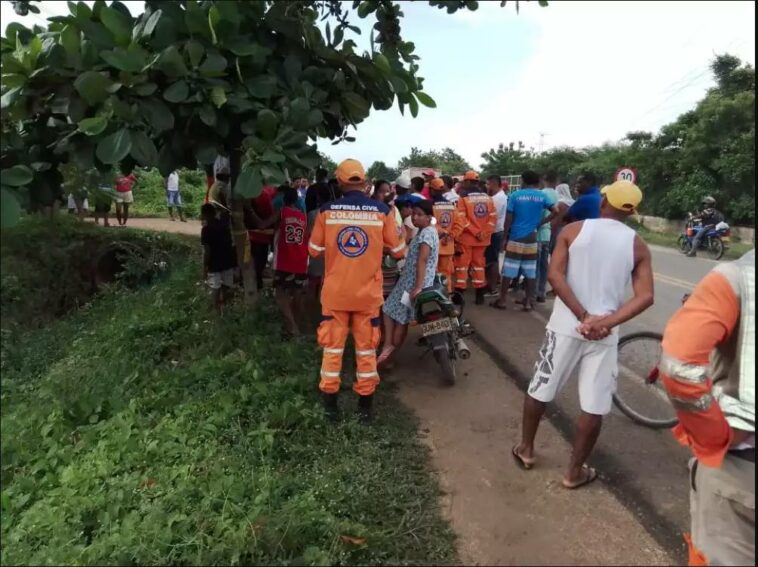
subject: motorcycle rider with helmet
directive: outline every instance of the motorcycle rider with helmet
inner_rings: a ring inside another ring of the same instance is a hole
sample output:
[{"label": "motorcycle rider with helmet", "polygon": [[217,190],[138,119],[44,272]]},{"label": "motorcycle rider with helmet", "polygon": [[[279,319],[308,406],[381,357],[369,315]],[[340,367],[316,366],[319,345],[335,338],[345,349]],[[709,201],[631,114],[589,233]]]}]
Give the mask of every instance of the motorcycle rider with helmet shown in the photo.
[{"label": "motorcycle rider with helmet", "polygon": [[701,241],[707,233],[715,228],[717,224],[725,221],[724,215],[715,208],[716,200],[711,196],[705,196],[702,202],[703,210],[697,216],[693,218],[693,221],[699,221],[702,226],[695,236],[693,240],[691,248],[688,254],[691,257],[695,256]]}]

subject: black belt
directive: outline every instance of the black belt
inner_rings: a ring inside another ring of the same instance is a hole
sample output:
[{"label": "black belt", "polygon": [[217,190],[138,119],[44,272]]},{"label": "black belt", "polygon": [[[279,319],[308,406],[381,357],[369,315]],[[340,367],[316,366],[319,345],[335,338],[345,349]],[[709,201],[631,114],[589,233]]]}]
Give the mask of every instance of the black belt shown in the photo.
[{"label": "black belt", "polygon": [[729,454],[739,458],[743,459],[752,463],[755,463],[755,448],[748,448],[750,449],[739,450],[735,450],[729,451]]}]

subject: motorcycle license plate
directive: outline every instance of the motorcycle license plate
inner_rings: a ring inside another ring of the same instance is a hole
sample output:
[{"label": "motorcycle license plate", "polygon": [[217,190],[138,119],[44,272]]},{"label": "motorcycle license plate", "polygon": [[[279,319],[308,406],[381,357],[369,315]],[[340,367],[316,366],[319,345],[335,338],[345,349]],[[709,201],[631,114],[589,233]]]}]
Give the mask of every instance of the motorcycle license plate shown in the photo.
[{"label": "motorcycle license plate", "polygon": [[420,324],[423,337],[441,333],[453,331],[454,329],[452,319],[447,318]]}]

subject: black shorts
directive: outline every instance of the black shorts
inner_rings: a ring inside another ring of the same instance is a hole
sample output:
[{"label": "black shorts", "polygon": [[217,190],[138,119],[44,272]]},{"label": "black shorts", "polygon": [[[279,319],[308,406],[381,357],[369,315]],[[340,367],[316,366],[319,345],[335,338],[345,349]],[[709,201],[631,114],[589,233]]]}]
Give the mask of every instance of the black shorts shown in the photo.
[{"label": "black shorts", "polygon": [[504,232],[494,232],[491,237],[491,242],[485,251],[485,261],[487,266],[499,263],[499,255],[503,248],[503,242]]},{"label": "black shorts", "polygon": [[287,289],[296,290],[303,289],[307,282],[308,277],[307,274],[297,274],[278,270],[274,272],[273,284],[275,289]]}]

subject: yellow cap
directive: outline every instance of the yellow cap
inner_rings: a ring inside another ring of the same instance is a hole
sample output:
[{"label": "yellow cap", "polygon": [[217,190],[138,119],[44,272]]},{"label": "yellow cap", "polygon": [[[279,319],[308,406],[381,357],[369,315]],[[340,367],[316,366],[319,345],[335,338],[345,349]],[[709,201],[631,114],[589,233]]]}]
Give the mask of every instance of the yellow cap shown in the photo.
[{"label": "yellow cap", "polygon": [[445,184],[443,180],[440,178],[434,178],[436,179],[432,179],[429,185],[432,190],[441,190],[445,188]]},{"label": "yellow cap", "polygon": [[628,181],[619,180],[602,188],[600,193],[604,195],[611,206],[619,210],[627,212],[635,212],[637,207],[641,202],[643,198],[642,192],[638,186]]},{"label": "yellow cap", "polygon": [[354,159],[346,159],[339,164],[336,171],[336,178],[339,184],[343,186],[362,186],[366,180],[365,170],[360,162]]},{"label": "yellow cap", "polygon": [[472,170],[468,170],[464,175],[464,180],[472,180],[474,181],[479,180],[479,174]]}]

